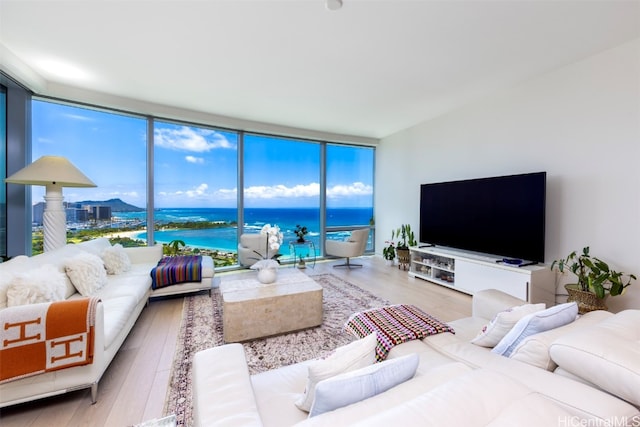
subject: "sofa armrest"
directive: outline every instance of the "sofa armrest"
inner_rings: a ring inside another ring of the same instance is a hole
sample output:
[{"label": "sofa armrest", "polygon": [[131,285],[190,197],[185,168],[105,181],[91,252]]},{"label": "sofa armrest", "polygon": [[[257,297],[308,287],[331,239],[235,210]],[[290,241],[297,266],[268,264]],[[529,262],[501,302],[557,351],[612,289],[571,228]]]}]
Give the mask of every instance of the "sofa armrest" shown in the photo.
[{"label": "sofa armrest", "polygon": [[198,352],[194,357],[193,364],[193,402],[194,426],[263,426],[259,413],[247,365],[243,346],[237,343],[219,346]]},{"label": "sofa armrest", "polygon": [[472,316],[487,319],[492,319],[498,313],[515,306],[526,304],[526,301],[520,299],[496,289],[485,289],[475,293],[472,300]]},{"label": "sofa armrest", "polygon": [[163,248],[161,244],[157,244],[153,246],[129,247],[125,247],[124,250],[127,254],[133,264],[153,263],[157,263],[161,259],[163,255]]}]

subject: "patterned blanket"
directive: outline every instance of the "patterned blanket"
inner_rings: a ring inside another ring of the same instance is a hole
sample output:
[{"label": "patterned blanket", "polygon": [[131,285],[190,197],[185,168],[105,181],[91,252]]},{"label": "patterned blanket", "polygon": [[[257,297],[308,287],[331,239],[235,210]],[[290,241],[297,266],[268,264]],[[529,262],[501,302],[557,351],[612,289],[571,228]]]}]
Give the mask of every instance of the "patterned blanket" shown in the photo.
[{"label": "patterned blanket", "polygon": [[393,305],[352,314],[343,328],[360,339],[376,331],[378,342],[376,349],[376,360],[381,361],[386,359],[390,350],[396,345],[412,340],[421,339],[427,336],[445,332],[455,333],[453,328],[412,305]]},{"label": "patterned blanket", "polygon": [[157,266],[152,269],[150,274],[152,279],[152,288],[155,289],[176,284],[190,282],[197,282],[201,281],[202,275],[202,270],[201,265],[202,257],[194,255],[186,255],[184,256],[178,256],[164,257],[159,261]]},{"label": "patterned blanket", "polygon": [[0,310],[0,383],[6,382],[42,373],[70,367],[90,364],[93,362],[95,317],[98,298],[82,298],[78,299],[11,307]]}]

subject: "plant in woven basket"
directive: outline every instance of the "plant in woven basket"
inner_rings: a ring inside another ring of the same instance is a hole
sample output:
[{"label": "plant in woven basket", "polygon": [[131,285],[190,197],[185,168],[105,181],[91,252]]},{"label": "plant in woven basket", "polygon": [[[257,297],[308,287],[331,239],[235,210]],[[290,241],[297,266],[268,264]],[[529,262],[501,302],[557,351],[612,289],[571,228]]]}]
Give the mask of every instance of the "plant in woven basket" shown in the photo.
[{"label": "plant in woven basket", "polygon": [[585,247],[579,255],[576,251],[571,252],[566,258],[553,261],[551,268],[563,273],[567,270],[571,272],[577,276],[578,281],[575,285],[580,291],[594,294],[597,298],[602,299],[609,295],[614,296],[623,294],[626,288],[631,285],[632,280],[636,279],[635,275],[616,271],[610,268],[607,263],[596,257],[590,255],[589,247]]},{"label": "plant in woven basket", "polygon": [[415,240],[415,236],[409,224],[403,224],[393,233],[392,231],[392,240],[394,236],[400,239],[397,244],[395,249],[397,254],[399,265],[399,269],[402,265],[405,267],[409,265],[410,259],[410,254],[409,247],[417,244]]}]

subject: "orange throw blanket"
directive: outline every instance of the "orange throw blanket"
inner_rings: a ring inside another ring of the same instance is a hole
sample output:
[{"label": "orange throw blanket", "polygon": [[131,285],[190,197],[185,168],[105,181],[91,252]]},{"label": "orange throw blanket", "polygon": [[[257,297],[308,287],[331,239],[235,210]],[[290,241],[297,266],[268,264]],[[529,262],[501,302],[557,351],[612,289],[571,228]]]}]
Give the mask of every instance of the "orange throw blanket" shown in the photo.
[{"label": "orange throw blanket", "polygon": [[94,335],[96,308],[99,298],[83,298],[78,299],[11,307],[0,310],[0,383],[6,382],[46,372],[93,363],[94,350]]}]

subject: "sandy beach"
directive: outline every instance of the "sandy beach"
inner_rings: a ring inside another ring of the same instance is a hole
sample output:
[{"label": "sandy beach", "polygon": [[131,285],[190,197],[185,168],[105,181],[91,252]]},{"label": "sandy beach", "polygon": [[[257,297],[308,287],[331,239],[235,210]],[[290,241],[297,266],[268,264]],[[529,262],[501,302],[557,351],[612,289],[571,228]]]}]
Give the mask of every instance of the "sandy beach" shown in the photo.
[{"label": "sandy beach", "polygon": [[137,239],[140,234],[145,232],[145,230],[137,230],[133,231],[119,231],[105,234],[103,237],[109,238],[117,238],[115,237],[126,238]]}]

